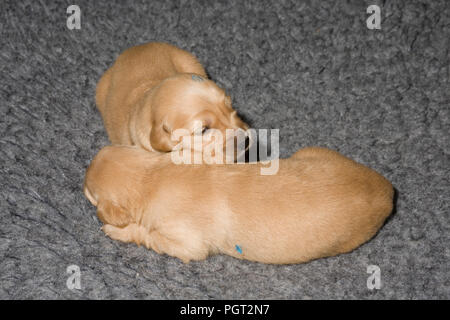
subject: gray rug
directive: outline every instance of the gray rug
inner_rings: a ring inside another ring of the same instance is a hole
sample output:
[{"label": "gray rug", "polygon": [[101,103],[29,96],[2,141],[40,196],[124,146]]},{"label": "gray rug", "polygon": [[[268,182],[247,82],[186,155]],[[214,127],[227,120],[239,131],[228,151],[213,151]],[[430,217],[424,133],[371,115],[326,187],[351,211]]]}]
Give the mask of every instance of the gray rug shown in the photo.
[{"label": "gray rug", "polygon": [[[251,298],[310,299],[387,299],[450,298],[449,246],[450,80],[450,5],[449,1],[288,1],[129,1],[75,1],[81,8],[81,30],[69,30],[66,25],[68,1],[2,1],[0,9],[0,147],[0,299],[92,299],[115,298],[138,299],[234,299]],[[232,96],[234,107],[255,128],[280,128],[280,153],[285,158],[300,148],[314,145],[332,148],[378,171],[391,181],[397,190],[396,212],[374,239],[351,253],[298,265],[278,266],[241,261],[222,255],[185,265],[178,260],[132,245],[112,241],[100,231],[101,225],[81,190],[85,169],[98,150],[109,143],[94,101],[96,81],[125,48],[150,41],[166,41],[194,53],[204,65],[212,78]],[[381,8],[381,30],[369,30],[366,26],[368,4],[378,4]],[[79,265],[81,289],[70,290],[66,285],[69,265]],[[380,267],[381,288],[370,290],[367,285],[369,264]]]}]

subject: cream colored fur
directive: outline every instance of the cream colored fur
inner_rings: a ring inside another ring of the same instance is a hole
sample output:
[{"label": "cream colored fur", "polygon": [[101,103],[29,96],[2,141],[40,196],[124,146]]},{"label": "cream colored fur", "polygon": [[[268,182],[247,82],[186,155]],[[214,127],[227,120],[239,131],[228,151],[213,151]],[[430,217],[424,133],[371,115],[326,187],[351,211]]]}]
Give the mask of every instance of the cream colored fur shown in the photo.
[{"label": "cream colored fur", "polygon": [[180,140],[171,141],[171,135],[175,129],[185,129],[192,133],[194,121],[200,121],[205,129],[212,128],[220,130],[224,133],[226,129],[247,129],[248,127],[237,115],[231,104],[231,98],[212,81],[208,79],[204,68],[192,54],[168,44],[155,42],[137,46],[128,49],[119,56],[113,66],[104,73],[97,86],[96,95],[96,104],[102,116],[110,141],[116,145],[136,145],[149,151],[170,152]]},{"label": "cream colored fur", "polygon": [[[176,165],[171,162],[170,155],[148,152],[136,147],[104,147],[92,162],[86,174],[84,191],[89,200],[97,207],[99,218],[104,222],[103,231],[113,239],[141,244],[159,253],[163,253],[179,258],[185,262],[204,259],[211,254],[224,253],[236,258],[275,264],[298,263],[351,251],[374,236],[391,212],[393,205],[393,189],[390,183],[378,173],[331,150],[320,148],[308,148],[300,150],[288,159],[281,160],[278,174],[271,176],[259,175],[262,164],[226,165]],[[242,254],[235,249],[237,244],[242,250]]]}]

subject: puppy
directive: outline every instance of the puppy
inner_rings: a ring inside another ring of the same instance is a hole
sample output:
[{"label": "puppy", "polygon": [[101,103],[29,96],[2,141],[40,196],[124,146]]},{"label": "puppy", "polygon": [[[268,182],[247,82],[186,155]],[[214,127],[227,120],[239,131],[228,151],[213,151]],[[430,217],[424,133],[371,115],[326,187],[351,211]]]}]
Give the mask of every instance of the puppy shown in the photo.
[{"label": "puppy", "polygon": [[198,129],[203,134],[210,128],[214,128],[225,132],[225,129],[248,129],[247,125],[237,116],[236,111],[232,109],[230,97],[212,81],[207,79],[205,70],[195,57],[189,53],[171,45],[163,43],[150,43],[130,48],[121,54],[111,68],[106,71],[99,81],[96,91],[96,104],[101,114],[110,140],[112,144],[129,145],[136,145],[149,151],[170,152],[182,139],[172,140],[171,135],[175,129],[184,129],[191,133],[195,130],[194,123],[200,123],[202,127]]},{"label": "puppy", "polygon": [[222,253],[238,258],[272,264],[285,264],[298,263],[351,251],[374,236],[393,209],[393,188],[387,180],[376,172],[333,151],[321,148],[307,148],[299,151],[288,159],[280,159],[278,175],[260,175],[260,163],[233,165],[176,165],[171,162],[169,154],[152,153],[136,147],[115,146],[103,148],[94,159],[87,171],[84,187],[84,194],[97,209],[98,216],[104,224],[103,231],[113,239],[145,245],[149,249],[176,257],[185,262],[205,259],[208,255]]}]

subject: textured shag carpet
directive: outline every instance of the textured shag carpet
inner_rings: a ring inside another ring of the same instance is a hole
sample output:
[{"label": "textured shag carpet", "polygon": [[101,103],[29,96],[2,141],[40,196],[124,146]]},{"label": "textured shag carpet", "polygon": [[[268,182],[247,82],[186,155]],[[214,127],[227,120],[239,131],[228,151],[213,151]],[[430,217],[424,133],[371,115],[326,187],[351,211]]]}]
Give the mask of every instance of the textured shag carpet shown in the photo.
[{"label": "textured shag carpet", "polygon": [[[0,176],[0,299],[107,298],[147,299],[248,298],[310,299],[314,298],[413,299],[450,298],[449,248],[450,84],[450,4],[447,0],[351,1],[301,1],[293,0],[259,1],[74,1],[81,9],[81,30],[69,30],[66,25],[68,1],[2,1],[0,8]],[[234,107],[255,128],[280,128],[280,157],[287,157],[300,148],[315,145],[331,148],[376,170],[393,182],[398,194],[395,213],[374,239],[351,253],[298,265],[278,266],[248,262],[221,255],[187,265],[174,258],[159,255],[142,247],[112,241],[101,232],[94,208],[85,198],[81,189],[85,171],[91,159],[108,140],[94,101],[95,86],[100,76],[126,48],[151,41],[166,41],[194,53],[204,65],[211,77],[231,95]],[[366,28],[367,8],[371,3],[381,6],[381,31]],[[81,289],[69,290],[66,285],[68,265],[78,265],[81,271]],[[381,289],[368,290],[367,265],[378,265],[381,272]]]}]

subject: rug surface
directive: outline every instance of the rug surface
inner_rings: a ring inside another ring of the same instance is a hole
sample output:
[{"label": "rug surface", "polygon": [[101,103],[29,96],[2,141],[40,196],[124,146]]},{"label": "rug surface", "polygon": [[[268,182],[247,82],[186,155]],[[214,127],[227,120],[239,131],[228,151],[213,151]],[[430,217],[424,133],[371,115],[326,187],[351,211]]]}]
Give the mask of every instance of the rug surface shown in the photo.
[{"label": "rug surface", "polygon": [[[147,299],[253,299],[264,298],[287,299],[390,299],[450,299],[449,227],[450,173],[450,2],[446,0],[426,1],[408,0],[386,1],[300,1],[288,0],[266,1],[75,1],[81,10],[81,29],[67,29],[69,1],[3,1],[0,10],[0,299],[101,299],[106,298]],[[112,241],[101,232],[94,208],[85,198],[81,189],[85,171],[91,159],[108,140],[94,100],[96,82],[125,48],[151,41],[165,41],[194,53],[206,68],[210,76],[231,95],[234,107],[255,128],[275,128],[280,130],[280,156],[287,157],[303,146],[321,146],[331,148],[376,170],[390,180],[397,190],[396,212],[372,240],[351,253],[298,265],[276,266],[243,261],[221,255],[186,265],[176,259],[133,245]],[[381,7],[381,29],[368,29],[366,8],[374,3]],[[80,289],[69,289],[67,267],[77,265],[80,271]],[[379,266],[381,287],[370,290],[367,286],[370,265]]]}]

